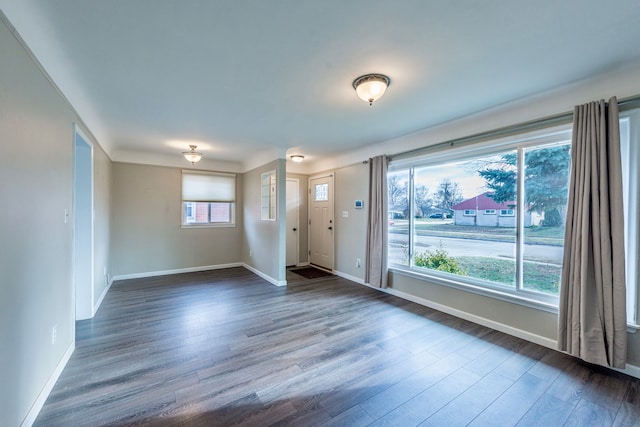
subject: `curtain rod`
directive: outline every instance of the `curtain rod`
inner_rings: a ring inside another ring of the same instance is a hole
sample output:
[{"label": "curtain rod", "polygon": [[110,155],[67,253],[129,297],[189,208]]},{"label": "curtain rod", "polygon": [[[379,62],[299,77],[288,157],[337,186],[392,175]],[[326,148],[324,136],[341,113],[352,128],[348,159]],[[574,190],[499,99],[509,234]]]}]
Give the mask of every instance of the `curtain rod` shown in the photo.
[{"label": "curtain rod", "polygon": [[[464,137],[441,142],[431,145],[398,153],[390,156],[390,160],[398,160],[439,150],[445,147],[464,146],[487,140],[505,137],[529,131],[532,131],[558,125],[570,123],[573,118],[573,111],[571,111],[516,124],[489,131],[479,133]],[[632,97],[626,98],[618,101],[619,111],[626,111],[636,108],[640,108],[640,94]]]}]

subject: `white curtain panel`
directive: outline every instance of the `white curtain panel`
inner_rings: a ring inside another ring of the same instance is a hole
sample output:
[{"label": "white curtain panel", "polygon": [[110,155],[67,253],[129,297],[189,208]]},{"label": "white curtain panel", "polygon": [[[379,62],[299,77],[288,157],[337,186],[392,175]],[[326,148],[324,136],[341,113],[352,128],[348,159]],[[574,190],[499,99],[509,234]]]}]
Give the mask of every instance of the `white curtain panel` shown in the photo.
[{"label": "white curtain panel", "polygon": [[558,345],[559,349],[588,362],[610,367],[625,368],[627,350],[623,200],[618,110],[617,99],[613,96],[607,105],[603,100],[575,107],[573,129],[571,175],[565,237],[563,267],[560,296]]},{"label": "white curtain panel", "polygon": [[375,287],[382,288],[386,288],[388,276],[387,269],[387,236],[388,228],[387,205],[388,194],[387,193],[387,177],[388,161],[386,155],[369,158],[369,193],[367,239],[367,247],[365,269],[365,282]]}]

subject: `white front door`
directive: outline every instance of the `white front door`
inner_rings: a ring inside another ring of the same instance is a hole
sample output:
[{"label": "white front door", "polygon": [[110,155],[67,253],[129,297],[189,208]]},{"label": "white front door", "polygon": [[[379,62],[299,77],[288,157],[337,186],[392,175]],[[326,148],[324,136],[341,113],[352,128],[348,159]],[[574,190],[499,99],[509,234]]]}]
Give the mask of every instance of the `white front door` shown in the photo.
[{"label": "white front door", "polygon": [[299,210],[300,206],[299,197],[299,181],[296,179],[287,179],[286,182],[286,266],[298,265],[299,251]]},{"label": "white front door", "polygon": [[334,264],[334,242],[333,191],[333,174],[311,178],[310,183],[309,241],[310,255],[310,263],[324,268],[329,270],[333,270]]}]

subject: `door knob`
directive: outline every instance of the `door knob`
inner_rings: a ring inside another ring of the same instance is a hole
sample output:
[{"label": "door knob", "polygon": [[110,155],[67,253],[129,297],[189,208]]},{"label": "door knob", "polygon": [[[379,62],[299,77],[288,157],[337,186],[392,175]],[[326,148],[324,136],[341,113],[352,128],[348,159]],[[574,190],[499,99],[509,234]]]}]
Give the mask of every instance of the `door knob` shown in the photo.
[{"label": "door knob", "polygon": [[294,227],[293,230],[294,232],[297,231],[297,228]]},{"label": "door knob", "polygon": [[327,228],[330,230],[332,230],[332,227],[330,226]]}]

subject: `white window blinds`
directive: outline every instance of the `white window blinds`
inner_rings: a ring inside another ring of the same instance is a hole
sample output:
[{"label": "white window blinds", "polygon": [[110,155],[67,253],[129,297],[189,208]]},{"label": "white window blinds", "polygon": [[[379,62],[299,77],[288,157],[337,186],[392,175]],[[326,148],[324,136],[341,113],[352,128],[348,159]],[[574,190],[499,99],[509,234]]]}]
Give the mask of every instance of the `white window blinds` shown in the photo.
[{"label": "white window blinds", "polygon": [[183,202],[235,202],[235,196],[236,178],[235,174],[214,173],[210,173],[187,171],[182,171],[182,198]]}]

